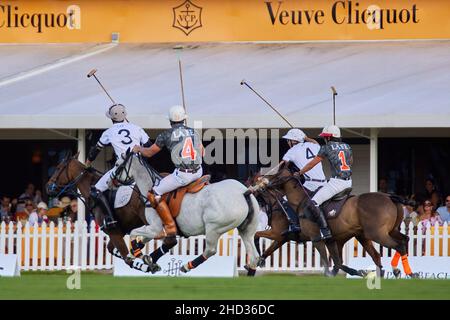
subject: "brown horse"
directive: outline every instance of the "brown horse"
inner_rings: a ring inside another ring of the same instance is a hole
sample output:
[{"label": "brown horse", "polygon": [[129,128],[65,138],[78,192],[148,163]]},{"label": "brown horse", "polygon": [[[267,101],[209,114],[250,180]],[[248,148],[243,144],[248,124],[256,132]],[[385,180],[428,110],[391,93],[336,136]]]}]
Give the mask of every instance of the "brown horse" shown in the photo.
[{"label": "brown horse", "polygon": [[[135,261],[133,256],[129,254],[128,248],[123,238],[128,233],[134,229],[144,225],[146,223],[145,214],[145,202],[141,198],[136,186],[128,204],[121,208],[115,209],[115,215],[118,222],[118,227],[104,230],[110,239],[107,246],[109,252],[114,255],[123,259],[129,266],[142,271],[148,272],[147,266]],[[98,181],[101,176],[95,169],[89,168],[77,160],[78,153],[72,157],[68,154],[58,165],[55,172],[46,184],[47,193],[52,196],[57,196],[63,193],[70,193],[78,197],[82,196],[86,204],[89,204],[90,187]],[[99,209],[95,207],[94,212],[97,224],[102,225],[104,218],[103,212]],[[80,190],[80,195],[76,190]]]},{"label": "brown horse", "polygon": [[[354,274],[355,270],[342,264],[342,248],[347,241],[354,237],[359,241],[374,261],[378,268],[382,271],[380,255],[373,246],[372,240],[388,248],[395,249],[401,256],[405,273],[412,277],[418,276],[412,272],[407,259],[407,249],[408,237],[398,230],[403,217],[402,200],[398,197],[380,193],[366,193],[348,198],[337,217],[327,221],[332,232],[334,241],[327,242],[327,246],[335,263],[333,274],[337,273],[340,268],[350,274]],[[276,174],[263,179],[264,183],[260,183],[256,189],[265,192],[276,190],[280,191],[287,196],[290,205],[300,216],[300,227],[305,236],[311,239],[317,239],[320,234],[317,224],[307,219],[308,196],[299,179],[292,175],[288,163],[283,163]],[[326,270],[328,263],[327,255],[321,240],[314,243],[320,254]],[[364,275],[361,269],[356,275]]]},{"label": "brown horse", "polygon": [[[260,257],[258,261],[258,266],[262,268],[265,264],[265,260],[288,241],[295,241],[301,243],[311,240],[302,233],[294,234],[290,233],[285,235],[284,233],[288,228],[289,222],[282,206],[275,196],[271,196],[263,192],[256,192],[255,195],[259,203],[265,207],[265,211],[268,216],[268,224],[271,229],[256,232],[254,240]],[[265,238],[273,240],[270,246],[262,253],[260,251],[260,238]]]}]

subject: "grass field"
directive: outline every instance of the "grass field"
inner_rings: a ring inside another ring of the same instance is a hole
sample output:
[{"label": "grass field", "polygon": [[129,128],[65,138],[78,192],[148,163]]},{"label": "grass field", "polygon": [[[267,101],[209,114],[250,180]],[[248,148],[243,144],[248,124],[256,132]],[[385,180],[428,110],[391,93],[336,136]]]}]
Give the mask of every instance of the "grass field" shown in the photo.
[{"label": "grass field", "polygon": [[415,299],[450,299],[450,280],[427,280],[415,279],[393,280],[381,280],[381,290],[369,290],[366,285],[366,280],[358,279],[347,279],[342,276],[330,279],[319,275],[268,274],[252,278],[241,277],[232,279],[224,278],[116,278],[109,274],[86,272],[81,273],[81,290],[69,290],[66,286],[66,282],[69,275],[62,272],[55,273],[35,272],[22,272],[21,277],[13,278],[0,278],[0,299],[264,299]]}]

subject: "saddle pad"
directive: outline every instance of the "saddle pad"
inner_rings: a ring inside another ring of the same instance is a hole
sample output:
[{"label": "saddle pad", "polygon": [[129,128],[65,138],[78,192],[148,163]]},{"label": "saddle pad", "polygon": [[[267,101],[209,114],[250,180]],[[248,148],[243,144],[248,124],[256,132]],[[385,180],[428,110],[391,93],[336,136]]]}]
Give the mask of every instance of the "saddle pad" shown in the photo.
[{"label": "saddle pad", "polygon": [[134,187],[134,183],[133,185],[127,186],[120,186],[117,190],[114,201],[114,207],[115,209],[123,207],[128,204],[131,198],[133,191]]},{"label": "saddle pad", "polygon": [[324,203],[322,207],[327,219],[332,219],[337,217],[340,213],[342,207],[348,198],[349,197],[344,197],[346,198],[336,201],[329,201],[325,203]]}]

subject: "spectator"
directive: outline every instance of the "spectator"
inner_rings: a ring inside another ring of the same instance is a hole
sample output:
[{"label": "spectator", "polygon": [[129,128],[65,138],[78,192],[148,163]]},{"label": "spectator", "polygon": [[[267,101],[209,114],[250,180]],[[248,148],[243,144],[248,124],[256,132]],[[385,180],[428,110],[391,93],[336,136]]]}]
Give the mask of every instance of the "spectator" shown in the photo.
[{"label": "spectator", "polygon": [[419,221],[419,215],[414,209],[414,207],[407,205],[408,206],[403,206],[404,216],[404,221],[406,225],[406,227],[408,227],[410,222],[412,222],[414,227],[416,227]]},{"label": "spectator", "polygon": [[46,214],[48,209],[47,204],[43,202],[40,202],[37,207],[37,210],[33,211],[29,216],[28,222],[33,226],[36,223],[40,224],[45,221],[46,223],[50,222]]},{"label": "spectator", "polygon": [[35,192],[35,188],[34,184],[30,183],[27,186],[27,187],[24,192],[24,193],[21,194],[18,199],[17,212],[23,212],[25,208],[26,203],[28,200],[34,202]]},{"label": "spectator", "polygon": [[432,203],[430,200],[426,200],[423,204],[423,213],[420,217],[420,223],[422,227],[425,234],[427,222],[428,223],[429,222],[431,226],[440,226],[443,224],[442,220],[439,215],[440,214],[437,214],[433,207]]},{"label": "spectator", "polygon": [[445,205],[438,208],[437,211],[443,222],[446,222],[450,224],[450,194],[446,196]]},{"label": "spectator", "polygon": [[71,199],[70,207],[69,218],[71,222],[75,222],[77,220],[78,210],[78,201],[77,199],[73,199],[72,201]]},{"label": "spectator", "polygon": [[440,195],[437,191],[433,191],[430,199],[432,203],[434,208],[439,208],[442,204],[441,196]]},{"label": "spectator", "polygon": [[62,218],[64,222],[70,221],[71,220],[70,215],[70,208],[71,200],[69,197],[65,196],[63,197],[62,197],[58,205],[58,207],[62,210],[60,213],[60,218]]},{"label": "spectator", "polygon": [[379,180],[378,191],[384,193],[389,193],[388,190],[388,184],[386,179],[384,178],[382,178]]},{"label": "spectator", "polygon": [[28,219],[30,215],[34,210],[34,206],[35,207],[32,201],[31,200],[27,200],[24,204],[24,207],[22,211],[17,211],[16,214],[16,221],[25,224]]},{"label": "spectator", "polygon": [[7,224],[12,219],[11,206],[12,208],[11,200],[9,197],[5,196],[2,197],[0,208],[0,221],[5,221]]}]

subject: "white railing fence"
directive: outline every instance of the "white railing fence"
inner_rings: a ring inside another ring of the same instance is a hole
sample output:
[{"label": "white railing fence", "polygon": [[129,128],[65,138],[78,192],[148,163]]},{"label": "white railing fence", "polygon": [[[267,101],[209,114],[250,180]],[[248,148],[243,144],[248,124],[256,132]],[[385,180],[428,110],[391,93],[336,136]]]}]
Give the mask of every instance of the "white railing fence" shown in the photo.
[{"label": "white railing fence", "polygon": [[[31,226],[27,223],[25,225],[2,222],[0,226],[0,253],[13,253],[18,255],[22,270],[60,270],[78,268],[85,270],[109,269],[113,267],[111,254],[107,251],[108,236],[98,229],[93,221],[88,227],[86,222],[47,224]],[[266,259],[266,266],[260,270],[271,271],[322,271],[319,254],[313,247],[312,243],[300,244],[289,242]],[[449,233],[447,223],[442,227],[433,227],[428,225],[424,228],[414,228],[412,222],[407,228],[403,222],[401,231],[410,237],[408,248],[410,256],[450,256]],[[240,271],[246,263],[245,249],[236,229],[220,237],[217,255],[234,256]],[[171,250],[170,254],[197,255],[202,254],[205,243],[204,236],[198,236],[187,239],[181,238],[176,246]],[[344,252],[344,261],[348,261],[348,256],[361,257],[366,255],[361,245],[352,239],[346,245]],[[159,240],[149,242],[143,252],[148,254],[163,243]],[[391,256],[394,251],[375,244],[375,248],[384,256]],[[267,239],[260,239],[261,249],[263,252],[272,242]],[[129,236],[124,239],[129,246]]]}]

